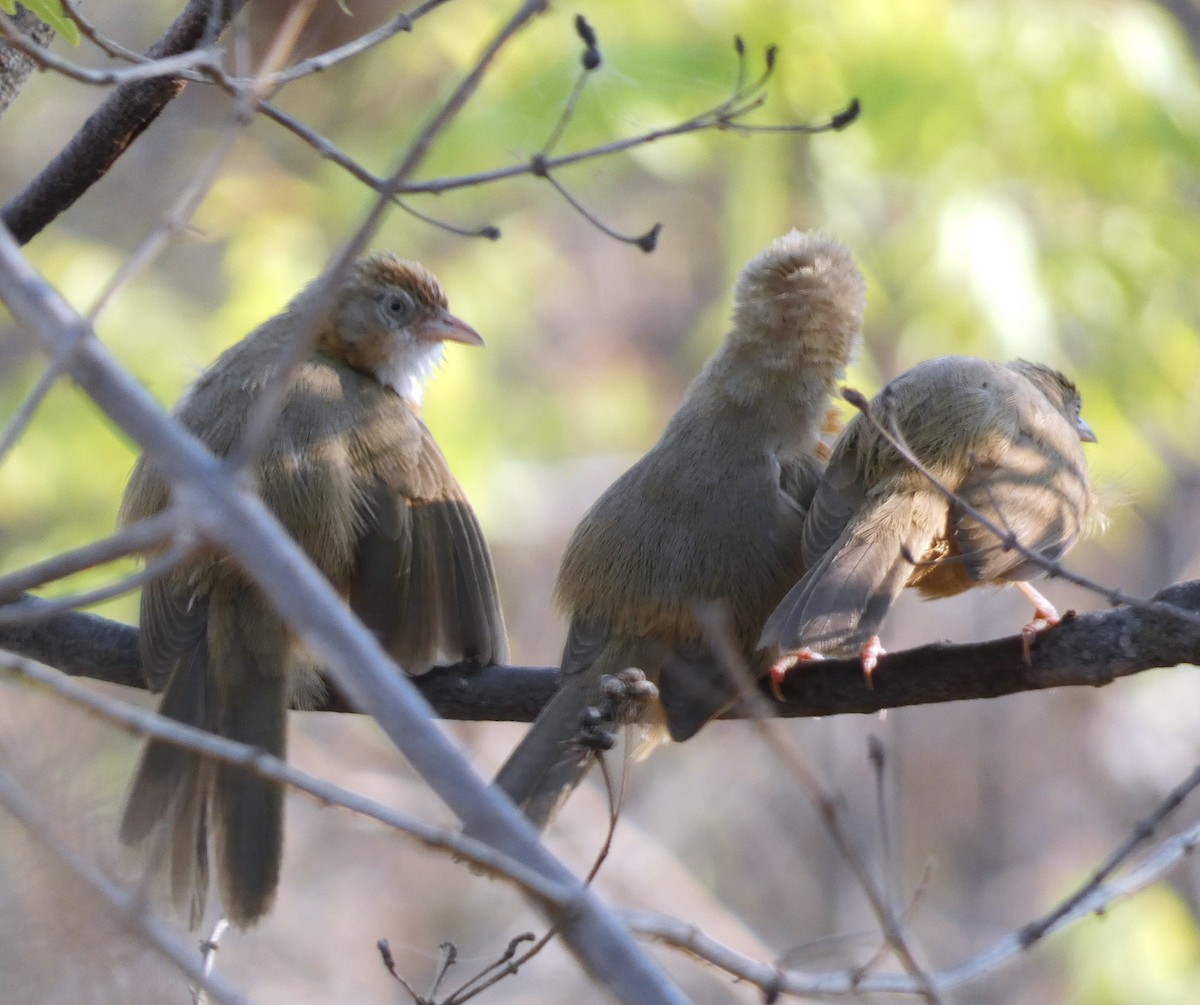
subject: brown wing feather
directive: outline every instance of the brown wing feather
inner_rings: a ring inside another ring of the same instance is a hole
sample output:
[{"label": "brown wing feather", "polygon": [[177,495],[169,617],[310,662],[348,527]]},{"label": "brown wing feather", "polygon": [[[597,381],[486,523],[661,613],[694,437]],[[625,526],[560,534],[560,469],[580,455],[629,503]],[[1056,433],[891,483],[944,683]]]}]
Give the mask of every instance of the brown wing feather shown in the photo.
[{"label": "brown wing feather", "polygon": [[145,585],[141,596],[139,649],[143,672],[151,689],[156,692],[162,690],[176,665],[186,654],[196,649],[205,634],[208,615],[208,600],[206,595],[198,596],[179,574],[162,577]]},{"label": "brown wing feather", "polygon": [[945,525],[946,503],[932,492],[907,492],[884,498],[854,515],[838,539],[781,602],[764,626],[761,644],[792,652],[805,647],[826,655],[849,655],[858,651],[877,632],[889,608],[908,583],[915,567],[905,553],[921,557]]},{"label": "brown wing feather", "polygon": [[428,430],[409,412],[417,450],[409,450],[409,463],[376,467],[376,479],[363,493],[361,528],[349,588],[350,604],[408,673],[421,673],[433,666],[469,660],[483,665],[507,660],[507,646],[490,553],[477,520]]},{"label": "brown wing feather", "polygon": [[[958,488],[961,500],[996,525],[1014,534],[1023,546],[1054,560],[1064,553],[1079,536],[1090,503],[1086,463],[1077,431],[1063,416],[1044,401],[1020,405],[1020,433],[986,464],[976,465]],[[995,534],[958,507],[952,530],[954,546],[969,576],[977,582],[1027,579],[1044,571],[1013,548],[1005,550]]]}]

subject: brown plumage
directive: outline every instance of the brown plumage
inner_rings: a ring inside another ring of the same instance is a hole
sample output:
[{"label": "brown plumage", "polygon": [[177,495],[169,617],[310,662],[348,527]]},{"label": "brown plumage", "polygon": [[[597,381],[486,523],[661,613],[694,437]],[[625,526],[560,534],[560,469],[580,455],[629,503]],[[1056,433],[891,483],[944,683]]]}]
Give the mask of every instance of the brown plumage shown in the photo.
[{"label": "brown plumage", "polygon": [[[811,504],[803,532],[803,557],[808,570],[766,622],[760,642],[792,657],[780,660],[779,672],[799,656],[864,654],[864,665],[870,670],[879,626],[895,598],[909,585],[927,597],[948,596],[981,584],[1021,583],[1043,572],[1042,567],[1010,547],[943,495],[889,444],[866,416],[859,414],[844,429]],[[1021,360],[1002,365],[968,357],[948,356],[924,362],[892,381],[871,404],[873,415],[885,425],[893,421],[913,453],[943,486],[1029,549],[1052,561],[1062,556],[1078,537],[1093,503],[1082,442],[1096,439],[1080,415],[1081,400],[1075,386],[1059,372]],[[1037,613],[1051,619],[1054,610],[1045,604]]]},{"label": "brown plumage", "polygon": [[[475,516],[419,414],[421,381],[438,364],[445,339],[482,346],[479,334],[449,313],[444,293],[434,277],[418,264],[379,254],[357,260],[319,323],[313,349],[290,383],[280,416],[249,471],[264,502],[401,666],[412,675],[467,659],[482,664],[505,661],[506,643],[489,551]],[[321,695],[321,678],[309,655],[244,573],[225,555],[206,549],[143,589],[141,607],[141,653],[144,670],[153,688],[166,687],[161,713],[284,757],[287,704],[305,705]],[[249,926],[270,908],[277,883],[282,849],[282,790],[258,777],[154,741],[149,743],[129,793],[120,836],[131,845],[156,837],[168,852],[173,898],[195,926],[203,912],[208,880],[208,828],[214,831],[219,886],[225,912],[234,925]],[[288,306],[224,353],[179,402],[174,415],[216,455],[225,457],[237,446],[255,402],[293,335],[321,305],[315,283]],[[143,457],[133,472],[121,511],[122,524],[148,517],[169,505],[170,489]]]},{"label": "brown plumage", "polygon": [[705,640],[696,605],[713,602],[725,607],[735,647],[757,674],[767,669],[755,645],[762,622],[800,573],[800,541],[804,512],[824,465],[817,452],[832,390],[841,377],[860,331],[865,284],[847,249],[828,238],[794,231],[776,241],[746,266],[737,285],[732,330],[687,394],[657,444],[601,496],[574,532],[561,566],[556,595],[571,622],[561,664],[561,687],[501,770],[496,782],[541,827],[584,775],[590,753],[577,742],[583,713],[600,702],[600,678],[637,666],[658,685],[665,722],[673,739],[685,740],[731,701],[735,691]]}]

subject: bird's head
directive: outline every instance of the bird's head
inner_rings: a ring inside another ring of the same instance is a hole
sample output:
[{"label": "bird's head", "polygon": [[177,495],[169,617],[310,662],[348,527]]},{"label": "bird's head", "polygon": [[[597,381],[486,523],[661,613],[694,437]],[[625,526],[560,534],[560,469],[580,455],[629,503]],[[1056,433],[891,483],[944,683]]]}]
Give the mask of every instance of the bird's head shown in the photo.
[{"label": "bird's head", "polygon": [[1096,443],[1097,438],[1090,426],[1081,416],[1082,403],[1080,394],[1075,384],[1062,373],[1044,365],[1023,360],[1016,360],[1006,365],[1008,368],[1022,375],[1037,387],[1053,403],[1055,407],[1073,426],[1082,442]]},{"label": "bird's head", "polygon": [[359,372],[369,374],[407,399],[420,402],[423,382],[441,361],[444,341],[452,341],[482,347],[483,339],[473,328],[450,313],[446,296],[437,279],[419,263],[400,259],[389,253],[377,253],[357,259],[336,296],[328,324],[317,339],[319,348]]},{"label": "bird's head", "polygon": [[733,340],[754,344],[767,366],[806,365],[814,358],[837,358],[844,366],[859,336],[865,304],[865,281],[849,250],[842,243],[817,233],[793,230],[777,239],[746,265],[736,285]]}]

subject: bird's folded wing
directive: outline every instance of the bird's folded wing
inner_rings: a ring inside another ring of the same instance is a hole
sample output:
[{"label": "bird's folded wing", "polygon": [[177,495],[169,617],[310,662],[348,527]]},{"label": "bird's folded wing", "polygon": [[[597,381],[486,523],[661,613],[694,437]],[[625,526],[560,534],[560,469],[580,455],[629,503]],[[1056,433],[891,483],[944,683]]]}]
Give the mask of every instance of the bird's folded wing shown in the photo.
[{"label": "bird's folded wing", "polygon": [[415,467],[379,479],[367,489],[362,505],[362,525],[348,591],[352,608],[408,673],[421,673],[436,665],[449,665],[466,660],[484,665],[507,660],[507,645],[490,552],[476,518],[431,437],[423,430],[426,440]]},{"label": "bird's folded wing", "polygon": [[846,430],[821,478],[806,514],[803,532],[803,556],[806,569],[811,569],[838,541],[856,512],[864,506],[866,495],[865,486],[860,474],[857,447],[860,441],[858,425],[862,420],[857,420]]},{"label": "bird's folded wing", "polygon": [[197,648],[203,639],[207,628],[208,607],[207,596],[196,595],[194,588],[178,573],[169,573],[148,583],[143,587],[141,602],[139,648],[143,673],[152,691],[161,691],[177,664],[184,656]]},{"label": "bird's folded wing", "polygon": [[784,652],[807,648],[823,654],[850,655],[876,634],[889,608],[916,570],[910,557],[921,557],[938,528],[939,511],[944,521],[945,505],[923,493],[904,492],[887,497],[857,513],[834,543],[782,601],[765,625],[760,644],[779,647]]},{"label": "bird's folded wing", "polygon": [[966,506],[954,505],[954,535],[956,550],[968,575],[975,581],[1027,579],[1044,570],[967,513],[968,506],[1006,534],[1011,534],[1021,546],[1053,560],[1063,554],[1079,535],[1090,497],[1077,433],[1064,421],[1054,423],[1036,439],[1023,433],[985,464],[978,464],[959,487],[958,495]]}]

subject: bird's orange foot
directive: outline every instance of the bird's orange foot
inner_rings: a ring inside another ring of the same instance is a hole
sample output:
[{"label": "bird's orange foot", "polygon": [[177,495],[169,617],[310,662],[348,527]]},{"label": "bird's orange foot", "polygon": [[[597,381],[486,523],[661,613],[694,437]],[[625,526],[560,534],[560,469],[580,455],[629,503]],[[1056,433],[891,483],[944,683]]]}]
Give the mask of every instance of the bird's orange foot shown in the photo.
[{"label": "bird's orange foot", "polygon": [[782,691],[782,683],[789,671],[799,663],[818,661],[825,659],[820,653],[808,648],[803,648],[783,656],[772,665],[769,674],[772,691],[778,700],[785,701]]},{"label": "bird's orange foot", "polygon": [[1033,641],[1039,632],[1060,623],[1061,618],[1054,606],[1037,590],[1024,581],[1018,581],[1015,586],[1035,605],[1033,619],[1021,629],[1023,659],[1026,665],[1031,664],[1031,652]]},{"label": "bird's orange foot", "polygon": [[863,647],[860,654],[860,659],[866,683],[868,689],[873,689],[873,673],[877,665],[879,656],[887,654],[878,636],[872,636]]}]

